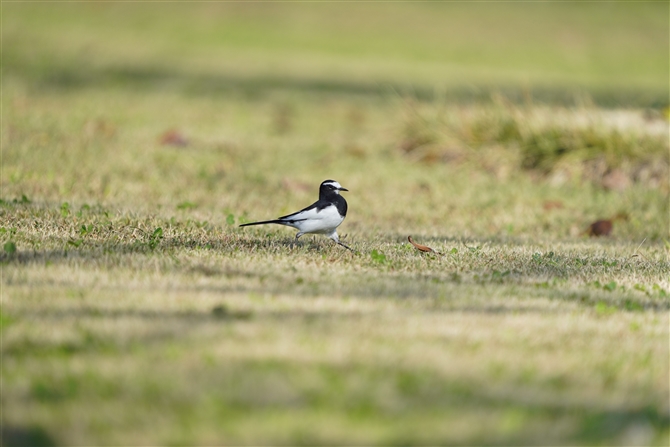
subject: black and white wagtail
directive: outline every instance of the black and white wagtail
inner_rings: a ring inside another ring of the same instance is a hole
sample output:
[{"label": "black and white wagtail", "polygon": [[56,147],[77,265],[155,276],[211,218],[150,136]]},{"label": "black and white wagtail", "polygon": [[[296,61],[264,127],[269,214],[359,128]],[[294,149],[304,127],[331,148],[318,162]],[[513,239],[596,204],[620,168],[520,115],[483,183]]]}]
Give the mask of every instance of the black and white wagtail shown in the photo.
[{"label": "black and white wagtail", "polygon": [[343,222],[347,212],[347,201],[340,195],[340,191],[349,191],[342,187],[337,181],[331,180],[326,180],[321,183],[319,191],[319,199],[311,205],[295,213],[280,217],[274,220],[261,221],[239,225],[242,227],[254,225],[271,224],[277,224],[289,226],[299,230],[296,236],[296,240],[303,235],[308,233],[323,234],[333,240],[338,244],[352,251],[352,249],[340,241],[336,231],[337,227]]}]

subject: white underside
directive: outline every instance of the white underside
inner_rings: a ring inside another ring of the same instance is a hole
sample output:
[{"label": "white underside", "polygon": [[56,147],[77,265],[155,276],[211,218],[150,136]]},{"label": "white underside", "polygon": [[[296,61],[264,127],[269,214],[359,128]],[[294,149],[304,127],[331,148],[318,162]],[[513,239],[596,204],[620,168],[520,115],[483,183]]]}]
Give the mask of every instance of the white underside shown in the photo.
[{"label": "white underside", "polygon": [[335,241],[339,240],[335,229],[343,222],[344,218],[339,213],[335,206],[329,206],[317,212],[316,208],[290,216],[288,220],[307,219],[303,221],[292,223],[287,222],[286,225],[293,227],[299,230],[298,237],[304,234],[312,233],[315,234],[322,234],[326,235]]}]

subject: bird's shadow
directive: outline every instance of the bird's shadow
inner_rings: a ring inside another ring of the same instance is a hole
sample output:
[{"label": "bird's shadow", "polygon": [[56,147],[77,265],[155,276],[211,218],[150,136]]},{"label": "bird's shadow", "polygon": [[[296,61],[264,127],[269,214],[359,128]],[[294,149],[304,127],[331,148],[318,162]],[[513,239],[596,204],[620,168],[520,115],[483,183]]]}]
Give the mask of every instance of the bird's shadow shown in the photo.
[{"label": "bird's shadow", "polygon": [[[344,252],[350,252],[344,247],[339,247],[337,243],[328,239],[315,235],[305,235],[299,238],[292,237],[272,238],[261,238],[247,237],[241,238],[235,246],[253,251],[257,250],[272,251],[280,248],[287,251],[305,252],[312,253],[328,253],[336,249],[341,250]],[[351,249],[352,253],[357,251]]]}]

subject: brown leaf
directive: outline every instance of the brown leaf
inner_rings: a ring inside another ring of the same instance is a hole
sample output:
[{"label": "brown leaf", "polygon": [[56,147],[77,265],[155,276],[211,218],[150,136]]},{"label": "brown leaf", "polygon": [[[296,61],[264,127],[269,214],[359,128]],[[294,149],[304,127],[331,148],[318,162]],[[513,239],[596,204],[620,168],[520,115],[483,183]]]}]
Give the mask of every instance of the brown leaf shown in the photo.
[{"label": "brown leaf", "polygon": [[178,131],[174,129],[170,129],[165,132],[161,135],[158,142],[162,145],[174,146],[179,147],[184,147],[188,145],[188,140],[183,134]]},{"label": "brown leaf", "polygon": [[408,235],[408,241],[417,249],[422,252],[430,252],[438,254],[440,254],[441,253],[437,252],[433,249],[427,246],[419,244],[413,241],[412,237]]},{"label": "brown leaf", "polygon": [[588,228],[585,233],[592,237],[607,236],[611,233],[613,227],[613,223],[611,219],[602,219],[604,220],[599,220],[592,223]]}]

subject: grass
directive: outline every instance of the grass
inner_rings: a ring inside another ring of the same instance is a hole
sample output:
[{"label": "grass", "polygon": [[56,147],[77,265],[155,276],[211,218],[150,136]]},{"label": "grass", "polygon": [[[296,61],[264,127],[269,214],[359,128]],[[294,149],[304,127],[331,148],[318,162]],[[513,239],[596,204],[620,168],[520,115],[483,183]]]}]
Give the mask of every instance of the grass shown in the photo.
[{"label": "grass", "polygon": [[278,90],[374,95],[385,94],[389,86],[431,97],[436,86],[452,99],[487,98],[491,90],[505,90],[511,95],[529,94],[569,104],[586,93],[603,105],[667,106],[668,4],[661,2],[594,3],[478,4],[389,4],[382,10],[375,4],[343,5],[323,3],[305,5],[234,3],[189,5],[169,4],[30,4],[4,3],[3,38],[4,76],[17,76],[31,80],[31,88],[58,89],[107,87],[117,85],[136,90],[158,89],[179,90],[206,96],[242,91],[254,97]]},{"label": "grass", "polygon": [[[658,98],[667,98],[667,39],[667,24],[656,18],[667,4],[585,4],[578,14],[566,4],[532,5],[569,20],[571,33],[560,34],[564,21],[532,21],[539,14],[513,5],[410,4],[357,5],[359,16],[331,4],[215,4],[165,7],[157,17],[153,5],[3,3],[2,143],[0,225],[3,445],[309,444],[667,445],[670,434],[668,319],[670,305],[667,126]],[[282,215],[314,201],[318,183],[332,177],[347,187],[350,212],[339,232],[354,254],[320,237],[305,236],[296,244],[292,230],[279,227],[238,228],[240,223]],[[592,221],[624,214],[610,237],[589,238],[583,234]],[[445,74],[459,72],[472,75],[478,93],[458,96],[465,76],[440,84]],[[420,253],[406,241],[409,235],[443,254]],[[613,186],[605,178],[616,170],[626,178]],[[528,40],[543,25],[553,31]]]}]

